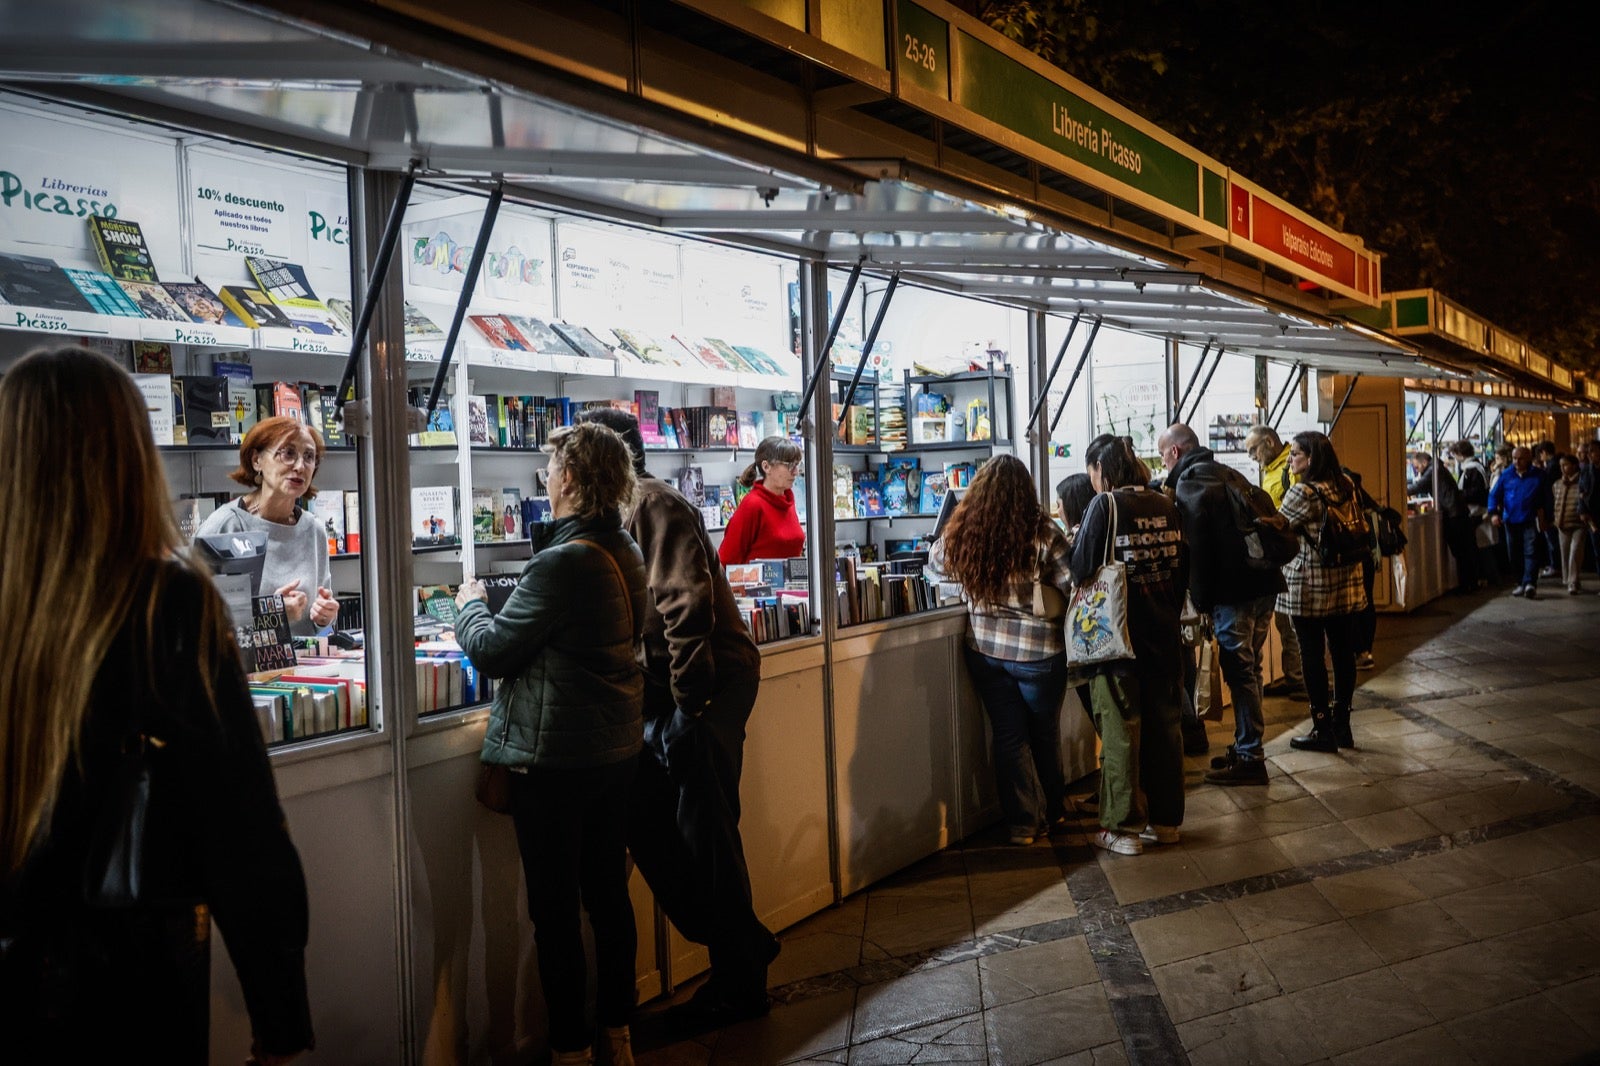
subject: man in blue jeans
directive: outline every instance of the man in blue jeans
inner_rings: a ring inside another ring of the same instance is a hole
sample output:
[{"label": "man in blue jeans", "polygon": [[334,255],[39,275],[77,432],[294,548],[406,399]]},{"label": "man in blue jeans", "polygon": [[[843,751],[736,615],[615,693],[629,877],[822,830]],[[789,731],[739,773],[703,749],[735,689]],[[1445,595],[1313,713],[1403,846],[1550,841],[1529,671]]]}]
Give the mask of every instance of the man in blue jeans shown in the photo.
[{"label": "man in blue jeans", "polygon": [[1277,595],[1285,586],[1280,569],[1250,558],[1228,488],[1231,483],[1241,492],[1252,488],[1244,475],[1218,462],[1189,426],[1177,422],[1157,438],[1162,460],[1171,472],[1165,483],[1177,506],[1191,555],[1189,593],[1196,610],[1211,615],[1219,649],[1219,665],[1232,693],[1235,717],[1235,741],[1224,756],[1214,759],[1205,780],[1218,785],[1266,785],[1268,780],[1263,751],[1264,719],[1262,708],[1261,651],[1273,618]]},{"label": "man in blue jeans", "polygon": [[1521,575],[1512,595],[1537,598],[1536,585],[1539,574],[1537,552],[1538,539],[1550,513],[1550,487],[1543,470],[1534,466],[1532,452],[1526,447],[1518,447],[1513,450],[1512,465],[1496,481],[1489,494],[1488,511],[1492,525],[1504,528],[1514,573],[1520,561]]}]

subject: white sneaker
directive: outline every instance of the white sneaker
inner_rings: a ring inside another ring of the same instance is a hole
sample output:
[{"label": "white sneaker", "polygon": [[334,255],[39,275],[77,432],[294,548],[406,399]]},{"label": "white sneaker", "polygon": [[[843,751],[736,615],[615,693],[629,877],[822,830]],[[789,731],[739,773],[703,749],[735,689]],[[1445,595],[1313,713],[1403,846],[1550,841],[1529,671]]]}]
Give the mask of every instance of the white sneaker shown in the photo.
[{"label": "white sneaker", "polygon": [[1126,855],[1140,855],[1143,850],[1143,843],[1138,835],[1106,829],[1100,829],[1091,836],[1091,843],[1095,846],[1114,853]]},{"label": "white sneaker", "polygon": [[1142,842],[1162,845],[1168,845],[1177,844],[1180,839],[1180,829],[1175,826],[1168,826],[1151,824],[1138,834]]}]

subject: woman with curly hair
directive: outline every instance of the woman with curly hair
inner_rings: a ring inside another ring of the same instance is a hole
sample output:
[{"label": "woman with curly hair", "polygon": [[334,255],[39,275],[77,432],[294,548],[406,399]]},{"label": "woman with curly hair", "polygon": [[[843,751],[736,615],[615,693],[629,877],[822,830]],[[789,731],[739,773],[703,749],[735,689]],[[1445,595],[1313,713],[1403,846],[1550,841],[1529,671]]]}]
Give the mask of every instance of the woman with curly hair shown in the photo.
[{"label": "woman with curly hair", "polygon": [[1060,747],[1060,714],[1067,678],[1063,620],[1038,617],[1033,610],[1035,584],[1043,582],[1066,594],[1070,587],[1066,537],[1040,506],[1027,466],[1014,456],[1000,454],[983,465],[932,551],[933,566],[963,586],[971,624],[964,658],[991,723],[997,791],[1013,844],[1027,846],[1042,832],[1066,832],[1064,767]]},{"label": "woman with curly hair", "polygon": [[1098,493],[1086,513],[1074,543],[1070,566],[1075,581],[1088,581],[1107,559],[1116,559],[1126,566],[1127,622],[1134,658],[1090,665],[1092,711],[1102,743],[1099,830],[1091,839],[1096,846],[1119,854],[1140,855],[1144,842],[1177,843],[1184,810],[1181,722],[1180,614],[1188,581],[1187,552],[1176,507],[1164,494],[1148,489],[1148,473],[1125,439],[1106,434],[1093,439],[1085,453],[1086,468]]}]

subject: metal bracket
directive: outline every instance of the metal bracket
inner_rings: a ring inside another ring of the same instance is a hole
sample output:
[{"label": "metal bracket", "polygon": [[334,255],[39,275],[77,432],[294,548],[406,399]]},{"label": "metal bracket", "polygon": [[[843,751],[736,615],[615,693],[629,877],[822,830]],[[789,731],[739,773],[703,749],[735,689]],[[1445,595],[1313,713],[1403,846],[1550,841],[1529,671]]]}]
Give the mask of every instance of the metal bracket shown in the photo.
[{"label": "metal bracket", "polygon": [[435,410],[469,303],[473,294],[496,218],[504,196],[504,186],[502,182],[496,184],[490,195],[466,272],[428,400],[425,416],[430,417]]},{"label": "metal bracket", "polygon": [[403,177],[395,199],[392,204],[369,280],[352,340],[351,350],[336,393],[336,412],[342,423],[346,396],[354,379],[358,359],[365,345],[377,299],[385,282],[413,186],[420,160],[412,159]]}]

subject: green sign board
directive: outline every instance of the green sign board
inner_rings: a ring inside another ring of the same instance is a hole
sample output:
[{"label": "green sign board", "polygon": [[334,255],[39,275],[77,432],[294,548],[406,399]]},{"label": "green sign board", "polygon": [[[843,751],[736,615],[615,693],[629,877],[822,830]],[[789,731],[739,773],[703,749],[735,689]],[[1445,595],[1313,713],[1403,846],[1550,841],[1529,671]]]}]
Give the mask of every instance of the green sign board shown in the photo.
[{"label": "green sign board", "polygon": [[1425,295],[1399,299],[1395,303],[1395,329],[1432,326],[1428,299]]},{"label": "green sign board", "polygon": [[902,85],[909,84],[949,100],[949,27],[947,22],[909,0],[898,0],[898,40],[895,47],[897,70]]},{"label": "green sign board", "polygon": [[1019,135],[1198,218],[1200,214],[1200,167],[1197,161],[1087,101],[961,30],[954,34],[959,63],[953,101]]},{"label": "green sign board", "polygon": [[1344,316],[1356,322],[1376,330],[1387,331],[1392,328],[1391,323],[1391,302],[1386,300],[1379,307],[1371,308],[1348,308],[1341,311]]}]

